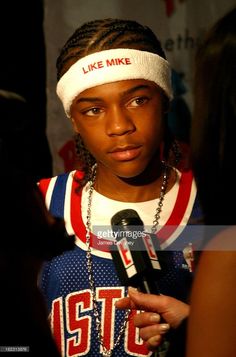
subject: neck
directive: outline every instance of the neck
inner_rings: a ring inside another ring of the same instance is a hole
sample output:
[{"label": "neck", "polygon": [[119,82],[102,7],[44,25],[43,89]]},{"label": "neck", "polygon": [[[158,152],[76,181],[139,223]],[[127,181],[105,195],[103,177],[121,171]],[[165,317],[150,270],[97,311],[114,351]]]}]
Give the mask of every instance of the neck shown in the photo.
[{"label": "neck", "polygon": [[[95,190],[101,194],[109,198],[120,201],[127,202],[142,202],[158,198],[160,196],[161,188],[163,181],[164,166],[162,163],[156,170],[152,170],[150,173],[146,171],[139,175],[133,178],[122,178],[118,176],[114,175],[99,175],[99,166],[98,168],[96,177],[94,185]],[[167,191],[171,189],[175,182],[176,178],[175,172],[169,168],[169,176],[168,180]]]}]

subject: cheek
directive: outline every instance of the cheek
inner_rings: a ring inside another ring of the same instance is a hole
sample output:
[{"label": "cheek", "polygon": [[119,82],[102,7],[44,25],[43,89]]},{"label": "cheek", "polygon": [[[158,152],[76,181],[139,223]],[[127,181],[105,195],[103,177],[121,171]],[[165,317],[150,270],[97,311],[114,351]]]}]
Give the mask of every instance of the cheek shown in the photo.
[{"label": "cheek", "polygon": [[163,121],[162,119],[155,116],[156,117],[151,117],[151,120],[148,120],[144,123],[146,124],[142,126],[142,134],[145,141],[155,146],[159,146],[160,142],[162,142],[162,141],[164,137],[164,126]]},{"label": "cheek", "polygon": [[162,148],[163,141],[164,137],[164,133],[163,126],[157,123],[153,123],[151,127],[150,126],[151,130],[147,131],[146,129],[146,134],[145,141],[147,150],[146,154],[151,157]]},{"label": "cheek", "polygon": [[84,144],[87,150],[96,158],[100,155],[98,154],[103,151],[104,143],[105,143],[104,136],[97,130],[93,128],[94,129],[84,131],[83,129],[80,133]]}]

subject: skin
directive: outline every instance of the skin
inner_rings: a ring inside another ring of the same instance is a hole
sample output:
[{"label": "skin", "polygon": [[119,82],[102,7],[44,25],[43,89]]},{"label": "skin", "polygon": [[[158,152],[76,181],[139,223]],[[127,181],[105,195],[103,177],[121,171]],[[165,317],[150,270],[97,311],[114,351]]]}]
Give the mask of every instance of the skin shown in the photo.
[{"label": "skin", "polygon": [[[235,321],[236,311],[235,297],[236,291],[235,285],[236,265],[236,244],[235,240],[236,230],[234,226],[223,231],[214,238],[208,245],[202,254],[195,279],[191,296],[191,312],[188,323],[187,353],[185,357],[198,357],[196,356],[207,357],[211,356],[218,357],[229,357],[236,356],[236,345],[235,341],[236,319]],[[222,331],[222,326],[227,332]]]},{"label": "skin", "polygon": [[[97,163],[97,171],[95,189],[100,193],[110,198],[122,201],[136,202],[150,200],[158,197],[160,193],[161,175],[162,167],[160,157],[160,152],[163,140],[164,125],[163,120],[163,95],[157,85],[152,82],[144,80],[124,80],[97,86],[86,90],[79,94],[74,101],[71,108],[71,114],[74,130],[81,135],[86,146],[96,159]],[[168,190],[174,185],[175,175],[171,173]]]},{"label": "skin", "polygon": [[146,343],[148,349],[154,351],[159,346],[163,339],[164,334],[169,331],[170,328],[177,328],[183,319],[187,317],[190,309],[188,305],[174,298],[168,296],[162,295],[145,294],[140,292],[135,288],[129,287],[128,294],[129,296],[119,300],[116,303],[116,308],[121,309],[129,309],[141,310],[144,311],[134,316],[134,325],[139,328],[139,335]]}]

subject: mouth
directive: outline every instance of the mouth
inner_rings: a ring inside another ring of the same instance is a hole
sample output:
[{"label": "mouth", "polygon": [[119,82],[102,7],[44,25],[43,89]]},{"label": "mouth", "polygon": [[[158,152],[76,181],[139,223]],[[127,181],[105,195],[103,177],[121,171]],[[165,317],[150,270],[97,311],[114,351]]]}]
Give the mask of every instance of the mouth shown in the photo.
[{"label": "mouth", "polygon": [[110,151],[109,154],[114,160],[119,161],[128,161],[133,160],[139,156],[141,152],[141,146],[134,146],[130,145],[130,146],[117,147]]}]

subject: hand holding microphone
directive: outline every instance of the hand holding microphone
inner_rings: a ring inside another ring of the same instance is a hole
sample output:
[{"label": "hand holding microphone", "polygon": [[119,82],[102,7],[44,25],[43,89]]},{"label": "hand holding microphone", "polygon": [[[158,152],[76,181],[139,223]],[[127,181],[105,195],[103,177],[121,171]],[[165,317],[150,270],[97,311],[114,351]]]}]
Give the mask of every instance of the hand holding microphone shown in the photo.
[{"label": "hand holding microphone", "polygon": [[[134,325],[139,328],[140,337],[145,341],[148,348],[152,351],[156,350],[154,356],[165,354],[169,347],[169,342],[172,337],[173,332],[189,314],[189,305],[170,296],[162,295],[158,285],[158,281],[168,263],[168,254],[160,249],[156,235],[154,234],[145,233],[143,222],[136,211],[130,209],[120,211],[112,217],[111,222],[114,235],[116,239],[116,244],[111,252],[114,263],[117,269],[117,273],[123,285],[130,286],[137,288],[140,292],[134,290],[129,288],[129,295],[116,302],[117,309],[135,309],[143,311],[133,317]],[[135,244],[131,244],[134,240]],[[173,330],[169,330],[172,326]]]},{"label": "hand holding microphone", "polygon": [[[112,229],[116,240],[116,244],[111,252],[116,269],[122,285],[136,287],[139,291],[153,295],[139,294],[138,298],[143,296],[142,304],[148,303],[151,298],[159,298],[164,299],[164,296],[156,296],[161,294],[160,288],[158,284],[158,281],[162,273],[162,266],[164,262],[164,256],[161,251],[156,234],[144,233],[144,225],[138,214],[135,210],[128,209],[120,211],[113,216],[111,220]],[[135,326],[140,328],[140,335],[147,343],[148,348],[157,348],[162,344],[161,350],[165,352],[168,347],[168,342],[165,341],[164,335],[169,329],[170,325],[163,320],[156,310],[156,306],[153,311],[157,313],[143,312],[133,317]],[[130,296],[122,299],[116,303],[116,307],[121,309],[126,308],[143,309],[143,305],[139,305],[139,300],[135,301],[136,294],[129,290]],[[147,338],[143,334],[141,325],[146,329],[150,327],[151,331]],[[154,315],[159,320],[149,322],[150,316],[152,319]],[[155,324],[155,331],[153,337],[153,327]],[[134,300],[131,298],[134,295]]]}]

